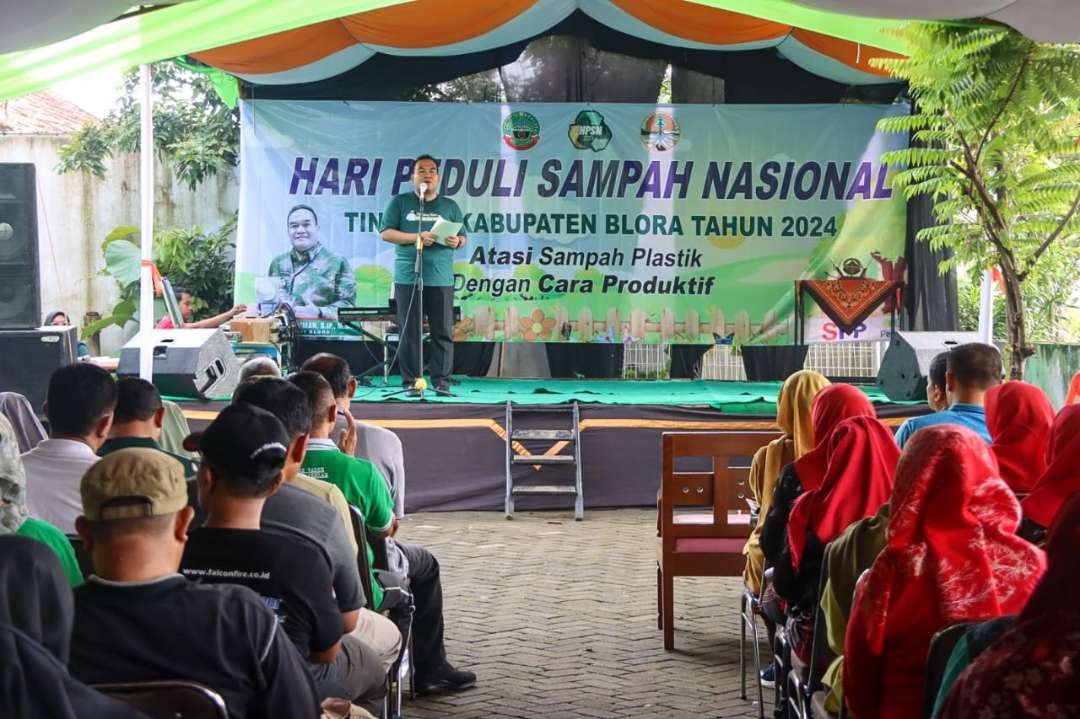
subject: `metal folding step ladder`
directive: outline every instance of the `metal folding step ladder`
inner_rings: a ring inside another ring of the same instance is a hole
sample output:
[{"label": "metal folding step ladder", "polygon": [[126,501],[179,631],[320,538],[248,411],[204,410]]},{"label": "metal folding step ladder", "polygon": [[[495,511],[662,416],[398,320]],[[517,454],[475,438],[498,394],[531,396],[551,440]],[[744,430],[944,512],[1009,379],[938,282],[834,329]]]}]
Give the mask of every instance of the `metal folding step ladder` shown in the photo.
[{"label": "metal folding step ladder", "polygon": [[[530,414],[539,413],[571,413],[573,422],[569,429],[515,429],[513,423],[513,403],[507,400],[505,413],[506,433],[506,476],[505,515],[507,519],[512,519],[514,511],[514,497],[524,495],[574,495],[574,514],[576,521],[583,518],[582,474],[578,401],[573,401],[571,405],[529,406],[526,411]],[[544,484],[514,485],[513,474],[513,465],[531,465],[540,467],[552,465],[573,467],[575,472],[574,484]],[[527,445],[542,441],[563,442],[573,445],[573,455],[553,454],[530,454]],[[519,453],[522,449],[527,453]]]}]

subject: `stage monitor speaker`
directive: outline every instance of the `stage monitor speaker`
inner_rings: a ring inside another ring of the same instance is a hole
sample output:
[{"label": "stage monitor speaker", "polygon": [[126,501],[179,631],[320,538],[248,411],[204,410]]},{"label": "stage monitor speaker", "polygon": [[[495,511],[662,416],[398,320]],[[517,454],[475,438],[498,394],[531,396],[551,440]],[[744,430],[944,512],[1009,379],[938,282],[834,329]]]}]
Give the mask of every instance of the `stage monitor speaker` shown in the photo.
[{"label": "stage monitor speaker", "polygon": [[[153,361],[153,382],[163,396],[208,399],[231,396],[239,380],[240,364],[223,332],[218,329],[182,329],[162,330],[154,329],[151,338]],[[122,349],[117,372],[118,376],[138,376],[141,334],[132,338]]]},{"label": "stage monitor speaker", "polygon": [[31,163],[0,163],[0,329],[28,329],[38,327],[42,320],[38,258],[35,165]]},{"label": "stage monitor speaker", "polygon": [[58,368],[75,362],[77,349],[77,327],[58,326],[23,330],[0,330],[0,391],[16,392],[25,396],[39,417],[43,415],[49,380],[53,372]]},{"label": "stage monitor speaker", "polygon": [[876,384],[891,401],[924,400],[926,395],[927,377],[932,360],[938,354],[958,345],[981,341],[977,332],[917,332],[896,330],[882,359]]}]

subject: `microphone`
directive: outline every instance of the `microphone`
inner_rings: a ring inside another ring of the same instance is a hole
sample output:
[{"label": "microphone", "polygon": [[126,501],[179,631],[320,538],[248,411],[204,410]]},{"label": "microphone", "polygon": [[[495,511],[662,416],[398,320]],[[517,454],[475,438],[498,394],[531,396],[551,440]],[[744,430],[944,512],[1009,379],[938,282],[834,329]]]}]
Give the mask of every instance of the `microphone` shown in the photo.
[{"label": "microphone", "polygon": [[426,182],[422,182],[419,187],[421,194],[426,194],[426,193],[429,188],[428,184]]}]

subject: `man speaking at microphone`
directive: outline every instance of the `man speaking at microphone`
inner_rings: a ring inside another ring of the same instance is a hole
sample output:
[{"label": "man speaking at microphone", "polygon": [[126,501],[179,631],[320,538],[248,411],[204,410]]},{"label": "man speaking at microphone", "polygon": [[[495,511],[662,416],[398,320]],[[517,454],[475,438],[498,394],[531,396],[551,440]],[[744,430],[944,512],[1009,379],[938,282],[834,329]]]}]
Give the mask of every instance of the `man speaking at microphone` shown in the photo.
[{"label": "man speaking at microphone", "polygon": [[[464,234],[447,237],[443,245],[430,230],[440,219],[451,222],[462,222],[463,214],[457,203],[438,194],[439,175],[437,162],[431,155],[423,154],[414,159],[412,175],[413,191],[399,194],[392,198],[383,213],[379,233],[383,240],[397,245],[394,276],[394,293],[400,332],[399,365],[407,396],[420,396],[422,392],[416,381],[424,375],[420,360],[421,303],[428,322],[431,341],[429,364],[433,386],[436,393],[443,396],[451,395],[449,382],[453,364],[452,326],[453,322],[453,253],[466,242]],[[416,269],[417,252],[422,255],[422,299],[416,291],[418,283]]]}]

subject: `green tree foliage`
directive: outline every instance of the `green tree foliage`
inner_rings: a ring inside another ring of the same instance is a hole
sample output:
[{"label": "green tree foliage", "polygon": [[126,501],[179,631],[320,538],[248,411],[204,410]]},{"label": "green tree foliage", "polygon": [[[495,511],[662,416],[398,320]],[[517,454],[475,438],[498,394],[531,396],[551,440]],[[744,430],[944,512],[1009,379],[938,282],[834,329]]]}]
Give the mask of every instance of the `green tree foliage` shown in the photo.
[{"label": "green tree foliage", "polygon": [[[192,189],[217,172],[236,165],[239,151],[239,118],[237,110],[229,108],[219,99],[208,76],[180,67],[171,61],[153,65],[154,125],[154,146],[161,159],[172,166],[178,178]],[[59,172],[85,172],[104,178],[107,158],[123,153],[138,151],[140,142],[139,76],[136,69],[125,74],[123,94],[112,111],[101,121],[85,124],[60,151]]]},{"label": "green tree foliage", "polygon": [[884,161],[904,169],[894,175],[894,185],[908,196],[933,195],[938,225],[921,231],[920,239],[955,251],[951,264],[962,264],[976,273],[995,265],[1000,267],[1006,289],[1005,308],[1011,377],[1022,378],[1024,360],[1033,354],[1024,297],[1034,278],[1061,257],[1073,258],[1080,247],[1080,146],[1080,47],[1036,43],[1010,29],[993,24],[957,25],[913,22],[900,31],[909,48],[907,59],[880,61],[880,65],[908,83],[916,108],[911,116],[884,119],[879,126],[885,131],[911,133],[914,143],[909,149],[886,153]]},{"label": "green tree foliage", "polygon": [[[198,227],[165,229],[155,235],[153,246],[154,261],[160,272],[174,287],[183,287],[192,293],[196,315],[215,315],[231,308],[235,265],[235,245],[231,239],[236,227],[235,216],[216,231],[208,233]],[[111,325],[123,326],[138,317],[140,270],[140,241],[138,227],[122,226],[114,229],[101,244],[105,267],[100,273],[113,277],[119,285],[121,298],[109,315],[85,328],[86,335],[92,335]]]}]

